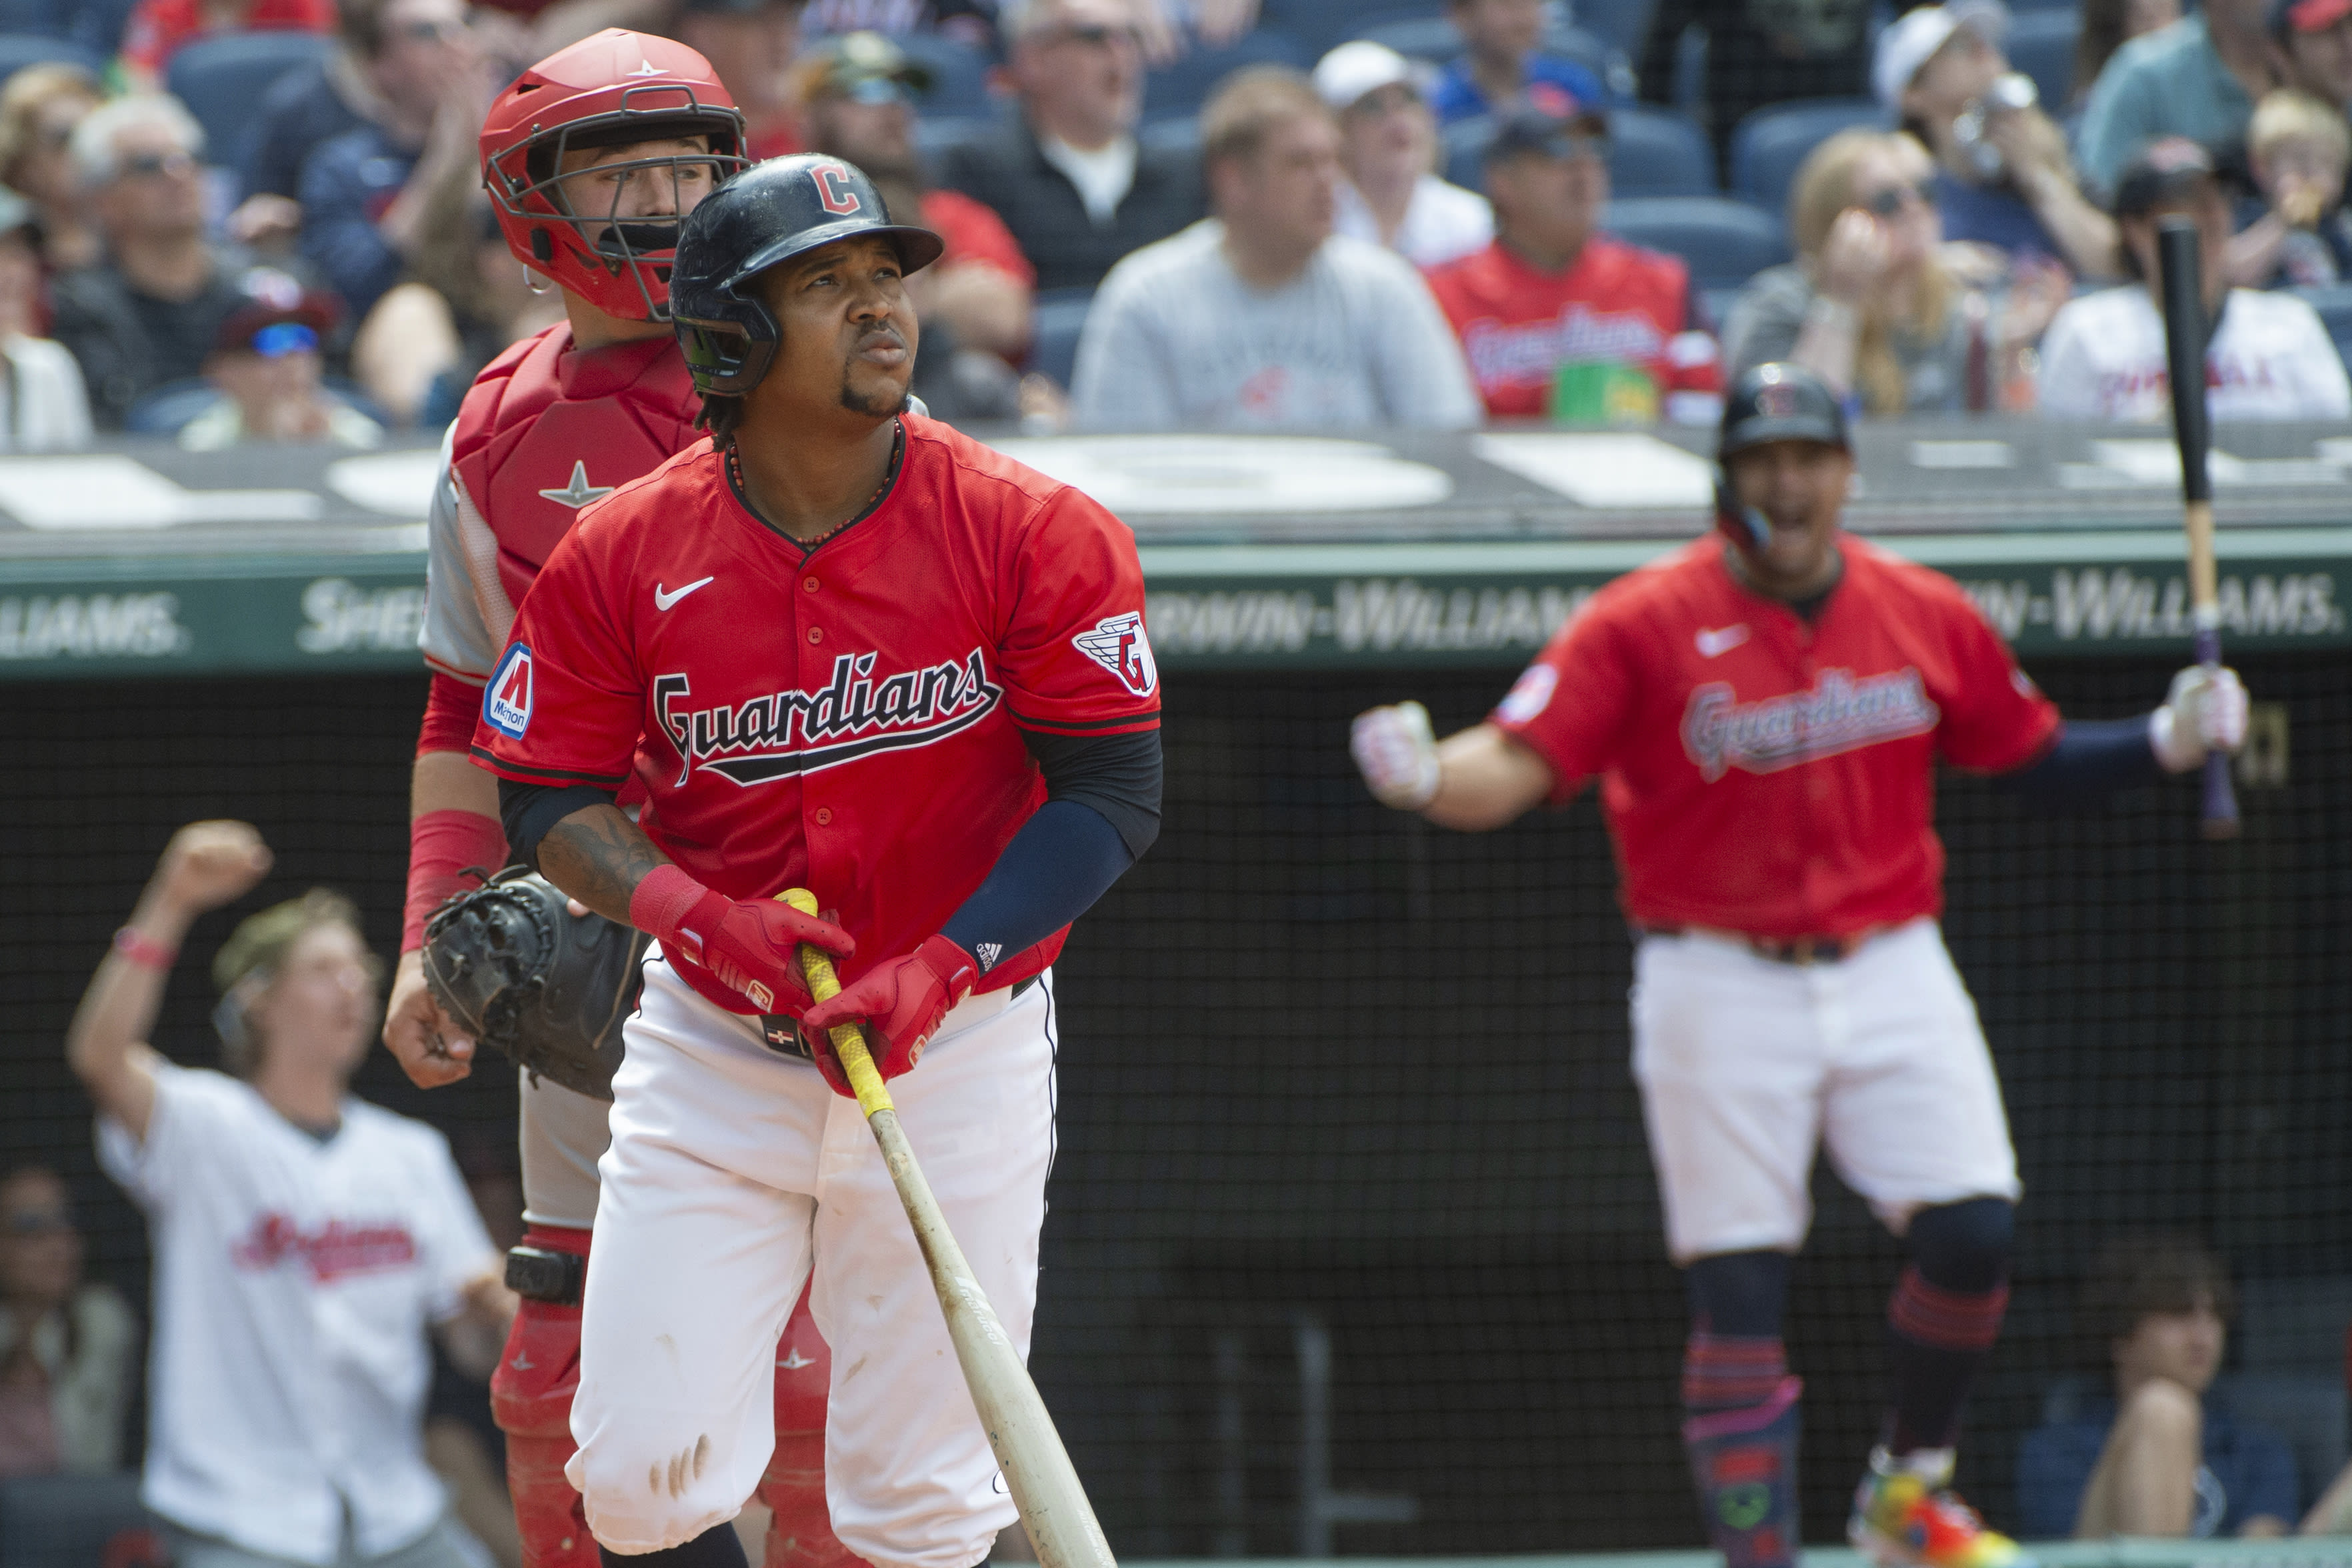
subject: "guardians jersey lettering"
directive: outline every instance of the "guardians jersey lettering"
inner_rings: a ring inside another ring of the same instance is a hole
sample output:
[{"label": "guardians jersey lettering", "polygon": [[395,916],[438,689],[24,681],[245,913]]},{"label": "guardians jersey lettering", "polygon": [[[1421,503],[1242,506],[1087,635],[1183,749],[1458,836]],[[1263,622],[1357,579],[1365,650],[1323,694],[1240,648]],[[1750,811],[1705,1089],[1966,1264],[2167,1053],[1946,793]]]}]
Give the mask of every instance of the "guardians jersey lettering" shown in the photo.
[{"label": "guardians jersey lettering", "polygon": [[821,691],[787,690],[750,700],[738,707],[720,706],[688,711],[677,705],[690,694],[690,678],[682,672],[657,676],[653,686],[663,727],[684,761],[677,784],[683,785],[688,771],[698,764],[746,786],[830,767],[877,752],[930,745],[984,719],[1000,702],[1003,689],[988,679],[983,649],[976,647],[963,658],[874,680],[877,653],[837,656],[831,682]]},{"label": "guardians jersey lettering", "polygon": [[1491,721],[1547,760],[1561,803],[1595,775],[1618,852],[1625,911],[1637,926],[1708,926],[1773,937],[1842,936],[1940,911],[1943,852],[1931,826],[1935,761],[1995,773],[2025,765],[2052,740],[2058,718],[1957,584],[1848,536],[1839,539],[1844,572],[1813,620],[1742,586],[1725,563],[1726,544],[1713,535],[1606,587],[1554,639],[1496,709]]},{"label": "guardians jersey lettering", "polygon": [[1918,669],[1909,668],[1857,681],[1849,669],[1822,670],[1813,690],[1741,705],[1729,683],[1711,682],[1692,690],[1682,728],[1685,751],[1708,782],[1716,782],[1732,766],[1752,773],[1769,773],[1895,738],[1932,731],[1940,711],[1926,694]]}]

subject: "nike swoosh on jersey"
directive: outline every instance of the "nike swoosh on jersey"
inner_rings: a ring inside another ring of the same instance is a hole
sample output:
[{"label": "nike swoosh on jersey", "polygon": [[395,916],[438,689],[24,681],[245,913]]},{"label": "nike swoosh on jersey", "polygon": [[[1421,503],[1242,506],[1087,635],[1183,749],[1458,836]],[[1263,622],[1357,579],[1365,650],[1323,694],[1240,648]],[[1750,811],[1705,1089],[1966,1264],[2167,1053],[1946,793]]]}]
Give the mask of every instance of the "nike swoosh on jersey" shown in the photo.
[{"label": "nike swoosh on jersey", "polygon": [[677,590],[666,593],[657,582],[653,595],[658,611],[666,612],[686,596],[715,580],[715,574],[684,585]]},{"label": "nike swoosh on jersey", "polygon": [[1714,658],[1745,643],[1750,635],[1748,624],[1740,623],[1723,628],[1699,628],[1696,634],[1695,644],[1702,658]]}]

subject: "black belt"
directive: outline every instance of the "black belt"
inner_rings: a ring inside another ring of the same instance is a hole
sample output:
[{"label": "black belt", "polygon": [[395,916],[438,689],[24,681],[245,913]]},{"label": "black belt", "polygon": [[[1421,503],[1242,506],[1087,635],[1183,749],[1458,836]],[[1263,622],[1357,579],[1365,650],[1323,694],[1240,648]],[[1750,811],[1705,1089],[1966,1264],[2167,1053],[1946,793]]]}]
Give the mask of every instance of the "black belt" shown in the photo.
[{"label": "black belt", "polygon": [[1704,927],[1645,925],[1635,928],[1639,934],[1669,937],[1706,934],[1743,944],[1754,954],[1768,961],[1797,966],[1840,962],[1851,957],[1878,931],[1871,931],[1842,936],[1819,935],[1781,938]]},{"label": "black belt", "polygon": [[[813,1061],[813,1054],[797,1019],[788,1015],[761,1015],[760,1021],[763,1038],[771,1050]],[[1038,983],[1040,976],[1032,975],[1013,984],[1007,994],[1007,1001],[1016,1000]]]}]

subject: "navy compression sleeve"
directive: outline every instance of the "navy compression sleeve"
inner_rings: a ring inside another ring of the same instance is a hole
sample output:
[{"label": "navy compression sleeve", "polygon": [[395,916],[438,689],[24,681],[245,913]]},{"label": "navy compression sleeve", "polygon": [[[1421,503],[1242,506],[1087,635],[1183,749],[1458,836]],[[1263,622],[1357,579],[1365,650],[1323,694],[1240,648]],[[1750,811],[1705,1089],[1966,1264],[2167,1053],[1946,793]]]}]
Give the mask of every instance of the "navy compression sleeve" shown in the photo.
[{"label": "navy compression sleeve", "polygon": [[2164,775],[2149,739],[2149,716],[2144,714],[2117,721],[2063,721],[2053,744],[2032,763],[1998,777],[1999,786],[2013,791],[2035,807],[2046,810],[2096,804],[2121,789],[2158,780]]},{"label": "navy compression sleeve", "polygon": [[941,933],[991,967],[983,943],[1001,956],[1023,952],[1082,915],[1157,838],[1161,790],[1161,768],[1158,733],[1080,738],[1024,733],[1045,773],[1050,798],[1007,845],[987,879],[946,923]]},{"label": "navy compression sleeve", "polygon": [[499,782],[500,817],[513,862],[538,869],[537,852],[542,838],[563,818],[592,805],[614,803],[614,793],[586,784],[555,785],[527,784],[501,778]]}]

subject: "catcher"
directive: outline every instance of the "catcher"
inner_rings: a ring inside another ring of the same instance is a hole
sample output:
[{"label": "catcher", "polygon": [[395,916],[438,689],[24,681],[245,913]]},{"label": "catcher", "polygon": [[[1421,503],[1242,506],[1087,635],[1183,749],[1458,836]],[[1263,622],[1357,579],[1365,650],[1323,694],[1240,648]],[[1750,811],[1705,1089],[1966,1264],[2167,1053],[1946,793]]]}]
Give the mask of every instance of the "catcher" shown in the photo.
[{"label": "catcher", "polygon": [[[414,766],[408,911],[383,1037],[415,1082],[428,1088],[464,1078],[484,1039],[523,1062],[520,1140],[527,1236],[508,1259],[508,1279],[524,1300],[492,1388],[527,1563],[533,1568],[593,1568],[599,1556],[563,1468],[572,1451],[568,1422],[577,1375],[581,1292],[598,1195],[618,1018],[634,1005],[635,935],[593,917],[572,916],[545,885],[501,879],[440,921],[442,1004],[427,992],[422,958],[428,916],[509,858],[493,780],[466,757],[491,664],[539,568],[585,504],[651,469],[693,440],[700,407],[667,320],[667,275],[677,220],[741,165],[742,118],[705,58],[671,40],[611,29],[554,54],[525,72],[490,108],[480,138],[481,166],[501,229],[517,261],[561,288],[567,321],[507,351],[476,380],[445,447],[430,517],[427,613],[420,645],[435,672]],[[824,1512],[821,1445],[829,1356],[803,1306],[785,1330],[776,1360],[777,1446],[758,1495],[772,1512],[765,1553],[772,1568],[846,1564]]]}]

